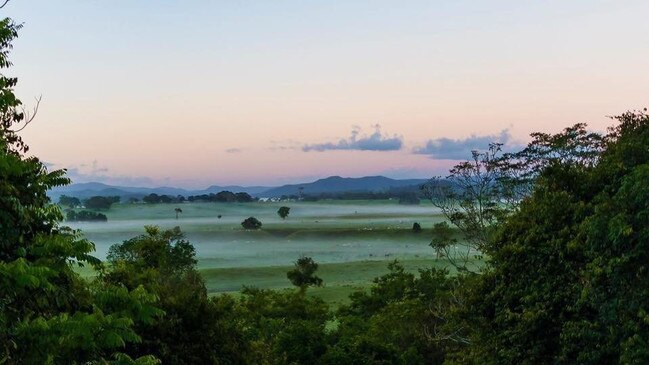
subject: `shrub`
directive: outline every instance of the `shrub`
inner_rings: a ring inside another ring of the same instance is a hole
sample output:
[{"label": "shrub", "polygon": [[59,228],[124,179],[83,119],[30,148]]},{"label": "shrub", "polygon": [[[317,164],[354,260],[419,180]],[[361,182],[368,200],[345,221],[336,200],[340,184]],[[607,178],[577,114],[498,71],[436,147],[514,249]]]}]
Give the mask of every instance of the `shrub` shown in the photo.
[{"label": "shrub", "polygon": [[257,219],[254,217],[250,217],[241,222],[242,227],[245,229],[260,229],[262,226],[262,222]]},{"label": "shrub", "polygon": [[420,224],[418,222],[414,222],[412,229],[415,232],[421,232],[422,229]]}]

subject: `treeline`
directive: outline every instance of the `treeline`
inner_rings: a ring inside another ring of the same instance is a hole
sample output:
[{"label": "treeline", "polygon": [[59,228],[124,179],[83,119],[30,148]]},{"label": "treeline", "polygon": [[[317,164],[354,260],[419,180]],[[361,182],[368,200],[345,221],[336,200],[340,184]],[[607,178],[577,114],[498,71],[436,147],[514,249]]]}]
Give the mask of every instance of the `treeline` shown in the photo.
[{"label": "treeline", "polygon": [[[159,195],[155,193],[150,193],[152,194],[147,195],[142,198],[142,202],[149,204],[158,204],[163,203],[167,204],[172,203],[181,203],[185,201],[185,197],[181,195],[174,196],[164,195]],[[138,201],[136,199],[132,199],[130,202],[134,203]]]},{"label": "treeline", "polygon": [[250,195],[250,194],[243,192],[234,193],[229,191],[222,191],[215,194],[214,193],[191,196],[187,196],[187,200],[191,202],[197,201],[210,202],[237,202],[241,203],[252,202],[258,200]]},{"label": "treeline", "polygon": [[[145,196],[140,199],[133,197],[129,198],[127,202],[133,204],[141,202],[148,204],[161,204],[182,203],[186,201],[193,202],[235,202],[244,203],[258,201],[248,193],[242,192],[235,193],[228,191],[222,191],[218,193],[205,194],[185,197],[181,195],[174,196],[152,193]],[[72,208],[83,207],[96,210],[108,210],[114,204],[120,202],[120,196],[94,196],[82,201],[75,197],[61,195],[58,202],[60,205]]]},{"label": "treeline", "polygon": [[417,186],[410,189],[395,189],[382,192],[368,191],[353,191],[330,193],[309,194],[297,195],[284,195],[280,197],[280,201],[300,200],[313,202],[323,200],[379,200],[398,199],[400,204],[419,204],[421,199],[423,196],[420,191],[420,187]]},{"label": "treeline", "polygon": [[[153,193],[142,198],[142,202],[150,204],[165,203],[181,203],[186,201],[191,202],[199,201],[206,202],[243,202],[241,203],[257,201],[257,200],[247,193],[243,192],[235,193],[228,191],[222,191],[217,193],[205,194],[185,197],[181,195],[174,197],[166,195],[160,195]],[[138,201],[130,201],[134,203]]]},{"label": "treeline", "polygon": [[99,210],[108,210],[113,204],[117,203],[121,200],[119,196],[94,196],[89,198],[82,201],[78,198],[64,195],[61,195],[58,201],[59,205],[66,206],[70,208],[84,207],[88,209]]},{"label": "treeline", "polygon": [[66,210],[66,221],[93,221],[106,222],[108,217],[104,214],[86,210],[77,212],[73,210]]}]

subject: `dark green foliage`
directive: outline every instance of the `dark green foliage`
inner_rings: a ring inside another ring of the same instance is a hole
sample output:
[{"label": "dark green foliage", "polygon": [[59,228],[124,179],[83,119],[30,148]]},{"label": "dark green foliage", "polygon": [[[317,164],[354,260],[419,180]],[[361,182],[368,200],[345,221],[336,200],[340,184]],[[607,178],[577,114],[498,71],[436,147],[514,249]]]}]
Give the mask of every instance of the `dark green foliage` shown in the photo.
[{"label": "dark green foliage", "polygon": [[84,199],[84,204],[87,209],[100,210],[108,210],[114,204],[120,201],[120,196],[94,196],[85,200]]},{"label": "dark green foliage", "polygon": [[413,232],[417,232],[418,233],[422,231],[422,227],[421,226],[418,222],[414,222],[412,228]]},{"label": "dark green foliage", "polygon": [[194,201],[219,202],[223,202],[230,203],[237,202],[241,203],[252,202],[256,200],[247,193],[243,192],[234,193],[229,191],[221,191],[221,192],[214,194],[215,193],[192,196],[190,196],[186,199],[191,202]]},{"label": "dark green foliage", "polygon": [[284,219],[288,216],[290,211],[290,207],[283,206],[278,209],[277,213],[280,218]]},{"label": "dark green foliage", "polygon": [[322,286],[322,279],[314,275],[318,268],[318,264],[310,257],[301,256],[295,263],[295,267],[287,273],[287,277],[295,287],[299,287],[303,291],[309,286]]},{"label": "dark green foliage", "polygon": [[235,193],[228,191],[222,191],[214,195],[214,201],[219,202],[236,202],[237,200],[237,196]]},{"label": "dark green foliage", "polygon": [[359,292],[352,295],[350,304],[339,309],[337,316],[339,323],[338,328],[332,333],[330,349],[324,357],[322,363],[331,364],[442,364],[448,346],[452,346],[453,335],[460,337],[464,332],[458,328],[450,329],[448,309],[452,301],[453,282],[447,278],[447,272],[432,269],[420,271],[419,276],[405,272],[401,265],[395,262],[389,265],[390,273],[376,279],[369,293]]},{"label": "dark green foliage", "polygon": [[252,230],[256,230],[261,228],[263,223],[256,218],[254,217],[250,217],[245,219],[245,220],[241,222],[241,226],[245,229]]},{"label": "dark green foliage", "polygon": [[[481,317],[476,322],[479,326],[472,346],[476,363],[519,364],[623,364],[646,363],[649,359],[647,348],[649,333],[646,317],[646,304],[649,300],[649,250],[646,244],[649,240],[649,184],[649,117],[643,113],[627,113],[617,118],[621,124],[603,138],[588,137],[594,145],[588,148],[580,147],[578,151],[601,151],[600,155],[555,155],[539,173],[532,195],[521,203],[520,210],[501,227],[488,251],[491,269],[482,279],[472,306]],[[570,138],[545,136],[545,140],[567,142]],[[569,130],[567,134],[571,137],[575,131]]]},{"label": "dark green foliage", "polygon": [[127,351],[130,355],[153,354],[165,363],[174,364],[207,364],[218,363],[237,364],[244,363],[244,357],[246,353],[245,344],[234,316],[234,302],[226,298],[209,299],[203,280],[195,268],[196,261],[194,247],[186,240],[178,227],[164,231],[156,227],[147,226],[145,234],[128,240],[110,248],[108,258],[112,268],[103,278],[105,282],[124,285],[128,288],[142,286],[156,293],[160,299],[159,307],[166,313],[162,319],[138,325],[136,330],[142,337],[142,342],[128,347]]},{"label": "dark green foliage", "polygon": [[236,196],[236,201],[239,202],[253,202],[255,199],[247,193],[243,192],[239,192],[235,194]]},{"label": "dark green foliage", "polygon": [[106,222],[107,218],[105,214],[85,210],[77,212],[73,210],[68,210],[66,213],[66,221],[97,221]]},{"label": "dark green foliage", "polygon": [[165,203],[165,204],[178,202],[177,198],[172,197],[167,195],[159,195],[155,193],[151,193],[151,194],[144,196],[142,199],[143,202],[149,204],[154,204]]},{"label": "dark green foliage", "polygon": [[327,306],[321,299],[308,297],[301,291],[287,291],[283,292],[245,288],[242,292],[242,296],[238,303],[237,317],[246,339],[250,347],[250,351],[248,360],[250,364],[318,364],[320,358],[327,350],[325,325],[332,318]]},{"label": "dark green foliage", "polygon": [[[81,364],[90,363],[153,364],[156,360],[148,356],[134,360],[120,353],[126,345],[141,340],[133,329],[134,323],[151,321],[160,312],[153,306],[156,298],[141,287],[129,291],[122,287],[86,282],[73,270],[73,264],[89,264],[97,267],[100,262],[89,254],[94,250],[94,245],[82,237],[80,233],[58,225],[63,218],[60,208],[50,202],[46,194],[49,189],[70,183],[63,170],[48,172],[47,167],[36,157],[23,157],[27,148],[17,133],[21,122],[28,123],[13,92],[17,80],[1,75],[0,80],[0,330],[0,364]],[[9,67],[7,55],[20,27],[7,18],[0,21],[0,68]]]},{"label": "dark green foliage", "polygon": [[77,198],[75,197],[71,197],[64,195],[59,196],[59,200],[58,204],[64,206],[66,206],[70,208],[75,208],[81,205],[81,201]]},{"label": "dark green foliage", "polygon": [[[124,265],[124,270],[114,270],[106,277],[110,278],[128,270],[138,273],[143,273],[149,269],[157,270],[163,275],[181,274],[193,270],[196,263],[194,246],[185,239],[179,227],[163,231],[157,226],[145,226],[146,233],[110,247],[107,257],[108,261],[117,268]],[[130,284],[126,286],[133,286],[136,284]]]}]

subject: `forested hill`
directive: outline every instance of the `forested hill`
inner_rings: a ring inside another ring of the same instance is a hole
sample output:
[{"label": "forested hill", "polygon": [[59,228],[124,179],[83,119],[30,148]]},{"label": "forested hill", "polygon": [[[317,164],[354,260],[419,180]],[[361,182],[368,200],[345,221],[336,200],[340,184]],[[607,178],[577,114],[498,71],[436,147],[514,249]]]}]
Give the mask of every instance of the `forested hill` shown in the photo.
[{"label": "forested hill", "polygon": [[276,197],[305,194],[303,195],[312,195],[351,192],[379,192],[408,187],[415,187],[425,183],[427,179],[408,179],[402,180],[389,178],[381,176],[372,176],[357,178],[343,178],[338,175],[306,183],[285,185],[277,187],[251,186],[220,186],[214,185],[202,190],[191,190],[173,187],[158,187],[154,188],[142,187],[133,187],[110,185],[98,182],[76,183],[67,186],[54,188],[47,193],[52,199],[57,200],[60,195],[72,196],[82,199],[94,196],[119,196],[124,199],[132,197],[139,198],[152,193],[162,195],[175,196],[179,195],[186,196],[216,193],[221,191],[244,192],[257,197]]},{"label": "forested hill", "polygon": [[372,176],[357,178],[345,178],[338,176],[332,176],[327,178],[317,180],[311,183],[295,184],[286,185],[268,190],[259,194],[262,197],[274,197],[296,195],[302,194],[307,195],[314,195],[326,193],[332,193],[353,192],[366,191],[371,192],[386,191],[392,189],[420,185],[428,181],[425,179],[411,179],[401,180],[393,179],[382,176]]},{"label": "forested hill", "polygon": [[73,196],[81,199],[88,198],[92,196],[121,196],[123,199],[132,197],[139,198],[154,193],[160,195],[176,196],[180,195],[184,196],[199,195],[215,193],[222,191],[245,192],[254,196],[261,192],[269,189],[269,187],[255,186],[243,187],[245,186],[211,186],[206,189],[194,190],[172,187],[157,187],[153,188],[145,187],[136,187],[118,186],[95,182],[87,183],[74,183],[70,185],[61,187],[56,187],[48,191],[48,195],[55,201],[62,195]]}]

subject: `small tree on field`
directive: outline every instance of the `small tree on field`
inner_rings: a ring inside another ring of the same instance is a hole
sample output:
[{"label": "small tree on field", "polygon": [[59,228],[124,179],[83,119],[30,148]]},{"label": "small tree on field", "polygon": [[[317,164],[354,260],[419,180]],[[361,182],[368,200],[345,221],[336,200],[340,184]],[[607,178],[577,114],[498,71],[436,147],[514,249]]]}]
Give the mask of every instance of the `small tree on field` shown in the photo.
[{"label": "small tree on field", "polygon": [[285,218],[289,215],[290,207],[283,206],[278,209],[277,214],[283,219],[287,219]]},{"label": "small tree on field", "polygon": [[262,226],[262,222],[257,219],[258,218],[253,217],[249,217],[242,221],[241,224],[244,229],[254,229],[252,230],[260,229]]},{"label": "small tree on field", "polygon": [[322,286],[323,280],[317,276],[314,275],[318,268],[318,264],[310,257],[302,256],[295,263],[295,267],[287,273],[287,277],[293,285],[300,288],[300,291],[305,291],[308,286]]},{"label": "small tree on field", "polygon": [[178,219],[179,215],[179,214],[183,212],[182,209],[177,207],[177,208],[174,209],[175,213],[175,218]]},{"label": "small tree on field", "polygon": [[412,230],[415,232],[421,232],[422,229],[420,223],[416,222],[414,222],[413,225]]}]

